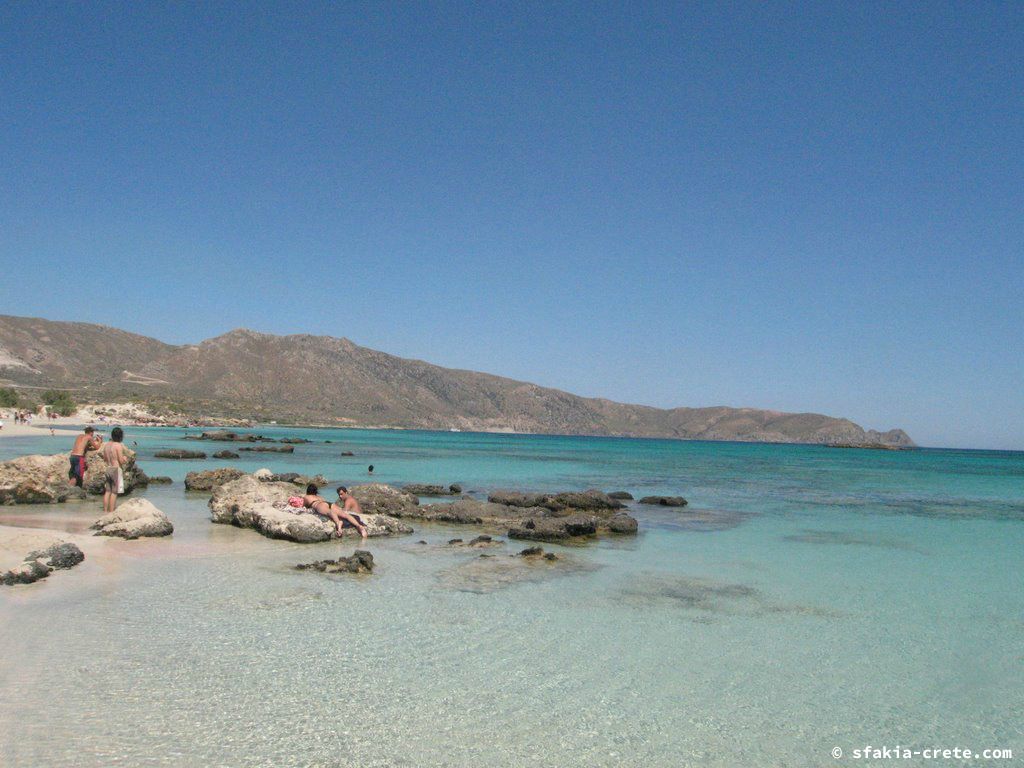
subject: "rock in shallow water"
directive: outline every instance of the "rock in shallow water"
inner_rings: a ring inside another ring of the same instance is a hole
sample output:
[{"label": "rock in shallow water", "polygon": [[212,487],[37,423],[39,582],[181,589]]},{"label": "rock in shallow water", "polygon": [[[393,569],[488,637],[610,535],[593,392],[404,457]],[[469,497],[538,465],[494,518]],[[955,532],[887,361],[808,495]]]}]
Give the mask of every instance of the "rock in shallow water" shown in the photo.
[{"label": "rock in shallow water", "polygon": [[[287,504],[288,498],[297,494],[294,484],[259,480],[250,474],[215,488],[209,503],[212,522],[254,529],[265,536],[305,543],[325,541],[335,537],[335,525],[327,518],[305,510],[291,507]],[[413,529],[391,515],[370,513],[370,505],[357,495],[364,510],[362,518],[370,537],[411,533]],[[384,500],[391,497],[384,494],[372,509],[385,508]],[[355,528],[344,528],[344,536],[359,536]],[[399,495],[397,489],[390,489]]]},{"label": "rock in shallow water", "polygon": [[19,584],[29,584],[47,577],[54,569],[68,569],[82,562],[86,556],[76,544],[68,542],[51,532],[33,529],[23,529],[0,526],[0,584],[8,586]]},{"label": "rock in shallow water", "polygon": [[646,496],[639,500],[639,504],[664,506],[669,507],[679,507],[686,506],[688,503],[686,499],[680,496]]},{"label": "rock in shallow water", "polygon": [[597,533],[598,523],[597,519],[591,516],[581,515],[572,516],[530,519],[509,529],[508,536],[513,539],[543,541],[551,542],[562,541],[573,537],[593,535]]},{"label": "rock in shallow water", "polygon": [[218,469],[191,472],[187,473],[184,482],[186,490],[201,491],[208,491],[214,488],[242,477],[246,473],[239,469],[227,467]]},{"label": "rock in shallow water", "polygon": [[408,484],[402,487],[402,491],[418,496],[438,497],[447,496],[456,496],[462,493],[462,486],[458,484],[452,484],[447,486],[430,484]]},{"label": "rock in shallow water", "polygon": [[180,460],[197,460],[206,458],[206,452],[192,451],[181,449],[170,449],[166,450],[158,451],[153,455],[157,458]]},{"label": "rock in shallow water", "polygon": [[157,537],[170,535],[173,531],[173,525],[164,513],[146,499],[133,499],[122,504],[113,512],[105,514],[89,527],[97,532],[93,535],[114,536],[126,539],[136,539],[142,537]]},{"label": "rock in shallow water", "polygon": [[326,573],[371,573],[374,568],[374,559],[372,554],[365,550],[356,550],[351,557],[341,557],[336,560],[324,560],[306,564],[295,565],[296,570],[313,570]]},{"label": "rock in shallow water", "polygon": [[[45,455],[28,455],[0,463],[0,504],[42,504],[61,503],[69,499],[81,499],[87,494],[102,494],[104,489],[104,474],[107,466],[101,454],[89,451],[86,458],[87,467],[82,489],[68,485],[69,458],[67,454]],[[123,471],[126,494],[150,481],[135,463],[135,453],[126,449],[128,461]]]}]

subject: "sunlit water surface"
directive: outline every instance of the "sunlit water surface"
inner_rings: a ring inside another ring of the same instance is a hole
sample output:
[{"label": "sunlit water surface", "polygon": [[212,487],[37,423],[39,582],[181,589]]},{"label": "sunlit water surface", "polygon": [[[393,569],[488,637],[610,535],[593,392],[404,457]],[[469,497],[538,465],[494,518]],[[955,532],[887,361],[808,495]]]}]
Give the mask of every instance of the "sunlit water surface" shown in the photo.
[{"label": "sunlit water surface", "polygon": [[[170,474],[177,482],[144,493],[176,523],[171,539],[114,543],[123,556],[105,563],[90,562],[41,583],[0,591],[0,764],[15,766],[787,766],[836,764],[829,752],[869,744],[1024,749],[1024,454],[957,451],[882,452],[789,446],[438,433],[263,429],[262,433],[315,439],[289,456],[263,454],[232,461],[173,462],[152,458],[163,447],[222,449],[224,444],[182,442],[182,430],[134,429],[140,462],[151,475]],[[445,544],[475,531],[418,524],[413,536],[369,542],[379,567],[371,576],[333,576],[293,570],[295,563],[352,553],[353,544],[296,545],[209,522],[204,494],[185,494],[180,481],[188,470],[222,465],[317,473],[348,484],[366,481],[370,462],[382,482],[459,482],[476,495],[501,486],[542,490],[592,487],[684,495],[691,501],[686,513],[636,507],[642,534],[569,549],[548,545],[560,562],[524,564],[514,541],[483,553]],[[0,521],[84,530],[99,506],[95,503],[0,510]],[[66,449],[67,433],[57,436],[0,441],[0,458]]]}]

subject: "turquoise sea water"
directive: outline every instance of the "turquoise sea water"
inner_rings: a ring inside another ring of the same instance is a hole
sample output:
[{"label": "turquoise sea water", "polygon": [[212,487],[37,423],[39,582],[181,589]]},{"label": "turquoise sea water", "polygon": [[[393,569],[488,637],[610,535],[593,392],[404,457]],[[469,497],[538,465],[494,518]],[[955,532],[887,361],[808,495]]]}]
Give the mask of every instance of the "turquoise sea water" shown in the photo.
[{"label": "turquoise sea water", "polygon": [[[161,447],[224,449],[224,444],[183,442],[181,429],[129,429],[146,472],[181,480],[187,470],[217,466],[319,473],[348,484],[366,481],[371,462],[381,483],[457,482],[478,495],[500,487],[543,490],[592,488],[684,495],[691,501],[685,512],[635,507],[642,534],[574,548],[546,546],[563,557],[558,566],[527,567],[508,555],[522,547],[511,541],[491,558],[444,544],[467,529],[419,524],[412,536],[369,542],[379,567],[371,577],[331,577],[291,570],[293,564],[351,552],[353,544],[296,545],[208,522],[205,494],[185,494],[180,482],[145,493],[177,526],[171,539],[115,544],[125,555],[111,564],[90,563],[31,587],[0,592],[0,765],[365,766],[786,766],[890,763],[851,759],[852,749],[873,746],[1008,748],[1024,756],[1024,453],[937,450],[887,452],[791,446],[481,434],[265,428],[263,434],[314,439],[290,455],[258,454],[235,461],[174,462],[152,458]],[[97,503],[0,510],[0,521],[83,529],[98,513]],[[1,441],[0,458],[66,449],[67,435]],[[901,764],[950,765],[957,761],[910,759]]]}]

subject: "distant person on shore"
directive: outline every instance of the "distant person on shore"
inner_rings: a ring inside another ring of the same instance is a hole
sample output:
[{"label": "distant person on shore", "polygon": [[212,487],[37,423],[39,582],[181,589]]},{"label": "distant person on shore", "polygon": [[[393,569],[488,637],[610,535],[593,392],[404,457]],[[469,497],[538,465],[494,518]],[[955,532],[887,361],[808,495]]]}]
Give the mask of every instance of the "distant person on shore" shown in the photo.
[{"label": "distant person on shore", "polygon": [[124,450],[123,443],[123,430],[119,427],[115,427],[111,433],[111,441],[103,446],[102,454],[107,466],[104,475],[104,489],[103,506],[104,512],[114,512],[116,505],[117,496],[124,492],[123,468],[128,462],[128,457]]},{"label": "distant person on shore", "polygon": [[86,454],[88,450],[95,450],[100,446],[97,442],[93,427],[87,426],[80,435],[76,436],[70,456],[69,484],[82,488],[87,465]]},{"label": "distant person on shore", "polygon": [[340,504],[332,504],[318,494],[318,485],[310,483],[307,487],[303,502],[304,506],[314,513],[330,518],[335,524],[337,535],[341,537],[345,522],[360,531],[362,539],[367,537],[367,531],[358,515],[363,514],[357,501],[347,494],[347,489],[343,486],[339,487],[338,492]]}]

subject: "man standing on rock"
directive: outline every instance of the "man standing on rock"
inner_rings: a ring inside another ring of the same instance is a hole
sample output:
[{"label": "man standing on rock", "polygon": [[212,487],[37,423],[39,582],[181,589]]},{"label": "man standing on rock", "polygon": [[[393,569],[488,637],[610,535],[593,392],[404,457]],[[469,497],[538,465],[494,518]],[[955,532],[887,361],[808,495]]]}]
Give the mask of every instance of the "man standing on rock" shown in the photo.
[{"label": "man standing on rock", "polygon": [[70,456],[69,484],[82,488],[87,465],[85,452],[99,448],[99,440],[94,435],[94,427],[86,426],[81,434],[76,437]]}]

